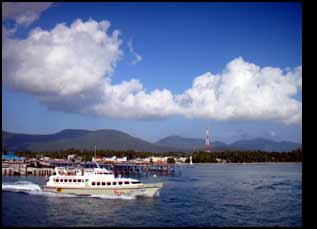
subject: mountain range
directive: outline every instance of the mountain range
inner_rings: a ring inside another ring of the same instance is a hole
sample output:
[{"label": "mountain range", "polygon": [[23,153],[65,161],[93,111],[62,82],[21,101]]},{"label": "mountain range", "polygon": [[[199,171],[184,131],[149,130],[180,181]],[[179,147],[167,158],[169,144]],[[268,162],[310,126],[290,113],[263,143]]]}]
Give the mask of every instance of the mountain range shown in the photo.
[{"label": "mountain range", "polygon": [[[211,143],[211,150],[215,152],[223,151],[228,150],[259,150],[271,152],[273,151],[278,152],[287,152],[302,147],[301,144],[288,141],[284,141],[278,142],[262,138],[253,138],[255,139],[244,140],[240,140],[230,144],[222,143],[224,142],[216,141]],[[201,139],[188,138],[184,138],[179,136],[169,136],[155,143],[162,146],[170,147],[174,147],[179,149],[188,150],[203,150],[204,148],[205,140]]]},{"label": "mountain range", "polygon": [[[124,150],[131,150],[149,152],[191,152],[194,150],[204,150],[204,139],[185,138],[178,136],[170,136],[153,143],[151,143],[135,137],[123,132],[111,129],[104,129],[92,131],[91,130],[67,129],[54,134],[40,135],[13,133],[5,131],[2,131],[2,147],[9,151],[34,151],[38,152],[45,151],[50,151],[65,150],[69,148],[93,150],[96,144],[97,149]],[[231,144],[227,144],[219,141],[211,142],[211,148],[213,152],[228,150],[256,150],[282,152],[287,152],[302,147],[302,144],[286,141],[278,142],[261,138],[256,138],[254,139],[237,141]]]}]

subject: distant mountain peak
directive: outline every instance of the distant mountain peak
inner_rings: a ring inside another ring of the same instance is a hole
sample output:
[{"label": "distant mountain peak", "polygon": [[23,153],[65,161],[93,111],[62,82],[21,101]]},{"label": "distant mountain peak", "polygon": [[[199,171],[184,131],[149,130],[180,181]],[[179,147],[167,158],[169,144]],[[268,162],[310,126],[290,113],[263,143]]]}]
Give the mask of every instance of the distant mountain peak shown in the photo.
[{"label": "distant mountain peak", "polygon": [[82,132],[90,132],[90,130],[80,129],[64,129],[60,131],[55,134],[62,133],[67,133]]}]

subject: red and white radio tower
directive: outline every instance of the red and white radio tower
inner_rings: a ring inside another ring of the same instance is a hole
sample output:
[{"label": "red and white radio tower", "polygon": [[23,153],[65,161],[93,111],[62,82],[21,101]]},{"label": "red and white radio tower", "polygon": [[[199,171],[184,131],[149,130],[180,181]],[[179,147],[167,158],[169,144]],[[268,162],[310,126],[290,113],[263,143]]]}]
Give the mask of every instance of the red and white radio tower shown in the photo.
[{"label": "red and white radio tower", "polygon": [[206,132],[205,147],[205,152],[206,152],[210,153],[211,151],[211,149],[209,137],[209,132],[207,127]]}]

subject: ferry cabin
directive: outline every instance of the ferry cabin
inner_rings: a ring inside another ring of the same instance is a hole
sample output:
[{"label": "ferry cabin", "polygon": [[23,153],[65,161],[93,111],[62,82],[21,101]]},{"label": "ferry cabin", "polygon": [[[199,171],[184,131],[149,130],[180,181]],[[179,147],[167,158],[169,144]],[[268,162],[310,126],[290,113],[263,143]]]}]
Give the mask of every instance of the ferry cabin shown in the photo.
[{"label": "ferry cabin", "polygon": [[57,177],[52,179],[52,183],[50,179],[50,184],[58,185],[77,186],[81,186],[85,187],[85,182],[88,182],[89,185],[95,187],[115,186],[122,186],[134,184],[139,184],[142,182],[136,181],[130,181],[126,179],[123,179],[117,178],[116,181],[101,181],[93,180],[89,181],[89,179],[85,179],[69,178],[61,177],[59,178]]}]

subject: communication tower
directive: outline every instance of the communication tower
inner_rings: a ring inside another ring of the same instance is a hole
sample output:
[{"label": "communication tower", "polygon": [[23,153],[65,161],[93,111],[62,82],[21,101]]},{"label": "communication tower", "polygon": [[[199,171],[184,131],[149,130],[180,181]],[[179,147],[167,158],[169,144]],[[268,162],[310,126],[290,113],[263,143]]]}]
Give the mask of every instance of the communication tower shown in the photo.
[{"label": "communication tower", "polygon": [[206,131],[205,146],[205,152],[206,152],[210,153],[211,151],[210,141],[209,136],[209,131],[207,127]]}]

